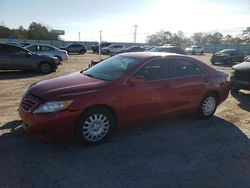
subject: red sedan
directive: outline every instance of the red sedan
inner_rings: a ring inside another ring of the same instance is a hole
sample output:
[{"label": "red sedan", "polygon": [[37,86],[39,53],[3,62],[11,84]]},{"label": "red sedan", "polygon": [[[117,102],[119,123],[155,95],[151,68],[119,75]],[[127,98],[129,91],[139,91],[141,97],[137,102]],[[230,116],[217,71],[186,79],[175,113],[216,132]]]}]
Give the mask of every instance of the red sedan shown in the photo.
[{"label": "red sedan", "polygon": [[31,86],[22,99],[19,110],[20,117],[22,118],[24,129],[32,134],[48,140],[55,139],[61,139],[71,137],[75,135],[79,141],[88,144],[97,144],[105,140],[112,132],[115,127],[124,126],[131,124],[138,121],[142,121],[165,117],[173,114],[196,113],[202,118],[208,118],[213,115],[218,105],[227,98],[229,91],[229,87],[226,74],[216,70],[194,58],[182,55],[163,53],[140,52],[136,53],[128,53],[117,55],[105,60],[85,71],[77,72],[64,76],[48,80],[41,81]]}]

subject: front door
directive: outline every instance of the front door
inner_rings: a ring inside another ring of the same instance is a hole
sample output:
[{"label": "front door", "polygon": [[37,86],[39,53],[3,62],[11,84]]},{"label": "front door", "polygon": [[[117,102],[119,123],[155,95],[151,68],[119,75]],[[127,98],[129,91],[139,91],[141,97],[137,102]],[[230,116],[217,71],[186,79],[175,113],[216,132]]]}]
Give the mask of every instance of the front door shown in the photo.
[{"label": "front door", "polygon": [[169,69],[166,63],[162,60],[155,60],[148,63],[135,73],[131,78],[136,77],[144,77],[144,81],[139,83],[130,83],[129,81],[122,86],[122,113],[125,120],[135,120],[146,119],[166,113],[169,110],[168,105],[168,101],[172,98],[168,95],[168,91],[171,86],[171,80],[169,80]]}]

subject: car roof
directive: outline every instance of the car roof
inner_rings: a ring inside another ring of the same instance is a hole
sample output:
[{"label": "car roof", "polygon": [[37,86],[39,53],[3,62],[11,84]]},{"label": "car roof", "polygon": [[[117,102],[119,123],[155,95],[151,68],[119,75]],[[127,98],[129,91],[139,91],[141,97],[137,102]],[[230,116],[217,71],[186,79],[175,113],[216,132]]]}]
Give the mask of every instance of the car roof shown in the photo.
[{"label": "car roof", "polygon": [[124,56],[138,58],[147,58],[145,59],[150,58],[148,59],[153,58],[168,57],[188,57],[188,56],[180,54],[173,53],[161,52],[130,52],[126,53],[123,53],[119,55]]}]

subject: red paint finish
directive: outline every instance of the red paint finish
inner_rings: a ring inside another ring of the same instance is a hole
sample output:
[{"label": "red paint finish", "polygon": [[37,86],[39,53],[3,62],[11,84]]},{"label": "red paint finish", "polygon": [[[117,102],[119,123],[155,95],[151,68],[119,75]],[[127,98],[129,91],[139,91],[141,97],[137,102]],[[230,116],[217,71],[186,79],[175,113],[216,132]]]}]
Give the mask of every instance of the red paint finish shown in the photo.
[{"label": "red paint finish", "polygon": [[[227,98],[229,91],[229,87],[227,81],[227,75],[214,69],[191,57],[179,55],[163,53],[141,53],[130,53],[119,55],[118,56],[137,58],[138,62],[132,66],[119,78],[114,81],[106,81],[86,76],[79,72],[56,78],[39,82],[30,87],[22,99],[19,110],[19,114],[24,123],[24,129],[34,135],[47,140],[68,138],[74,136],[75,126],[81,114],[90,108],[99,105],[112,109],[118,121],[118,126],[125,126],[131,123],[139,120],[141,121],[170,114],[187,113],[191,113],[196,112],[203,97],[210,92],[215,92],[219,98],[218,104]],[[141,79],[134,79],[134,82],[130,82],[140,68],[147,65],[148,62],[159,59],[171,64],[169,65],[170,77],[163,79],[149,81]],[[207,73],[203,75],[197,75],[182,77],[175,77],[172,73],[172,64],[167,60],[171,57],[171,61],[180,59],[190,61],[196,64]],[[63,100],[74,100],[64,111],[40,114],[32,113],[42,104],[49,101],[60,101]]]}]

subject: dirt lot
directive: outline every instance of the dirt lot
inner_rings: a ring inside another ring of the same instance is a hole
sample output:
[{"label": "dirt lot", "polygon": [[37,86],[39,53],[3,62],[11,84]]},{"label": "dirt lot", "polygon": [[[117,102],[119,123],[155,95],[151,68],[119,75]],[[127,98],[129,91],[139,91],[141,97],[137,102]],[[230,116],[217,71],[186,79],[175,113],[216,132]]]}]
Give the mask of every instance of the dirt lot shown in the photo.
[{"label": "dirt lot", "polygon": [[[214,117],[208,120],[199,120],[194,117],[173,118],[151,124],[138,125],[132,128],[119,129],[109,141],[101,145],[94,147],[81,146],[72,141],[66,141],[47,143],[36,139],[24,133],[21,127],[21,122],[16,112],[22,95],[32,83],[40,80],[65,74],[86,68],[91,59],[96,59],[96,55],[89,53],[84,55],[71,55],[69,61],[60,66],[57,72],[49,75],[43,75],[35,73],[16,71],[0,71],[0,78],[0,187],[130,187],[250,187],[250,92],[241,90],[237,95],[232,93],[226,101],[219,106]],[[215,68],[230,73],[231,67],[223,65],[216,65]],[[210,54],[195,57],[209,64]]]}]

